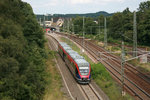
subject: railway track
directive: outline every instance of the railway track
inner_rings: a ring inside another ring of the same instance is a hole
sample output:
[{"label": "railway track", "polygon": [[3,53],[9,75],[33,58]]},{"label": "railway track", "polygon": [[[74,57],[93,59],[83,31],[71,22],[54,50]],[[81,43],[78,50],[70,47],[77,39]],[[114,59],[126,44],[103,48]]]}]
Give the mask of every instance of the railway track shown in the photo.
[{"label": "railway track", "polygon": [[[103,100],[99,94],[93,87],[91,84],[84,85],[78,84],[78,87],[79,85],[81,92],[82,90],[83,95],[85,95],[85,100]],[[55,45],[56,51],[57,49],[58,40],[55,38],[51,36],[54,40],[55,41],[57,42],[52,44],[54,44]],[[76,98],[75,96],[74,100]],[[76,100],[78,100],[77,98]]]},{"label": "railway track", "polygon": [[81,88],[83,92],[86,97],[87,100],[102,100],[102,99],[92,86],[93,85],[90,84],[86,85],[80,85]]},{"label": "railway track", "polygon": [[[147,49],[146,47],[138,47],[137,49],[138,53],[136,54],[141,55],[146,53],[144,52],[148,50]],[[119,44],[111,43],[107,44],[111,46],[116,46],[117,47],[121,45]],[[134,48],[131,46],[125,45],[125,47],[131,50]],[[150,62],[150,54],[148,54],[147,58],[147,62]],[[131,52],[127,54],[133,55],[133,53]]]},{"label": "railway track", "polygon": [[[125,65],[125,73],[124,80],[125,78],[124,84],[124,88],[129,92],[136,97],[136,98],[141,99],[149,100],[150,98],[150,78],[143,73],[142,73],[134,68],[133,66],[127,63]],[[99,55],[98,52],[107,52],[102,48],[101,48],[98,46],[88,41],[85,41],[84,44],[84,49],[90,53],[94,58],[101,61],[101,63],[103,63],[106,67],[109,72],[114,76],[117,81],[121,84],[121,62],[119,57],[113,55],[108,53],[104,53],[103,56],[104,60],[99,59]],[[71,39],[81,46],[83,47],[82,42],[83,44],[83,39],[81,39],[77,37],[73,36],[69,36],[62,34],[61,35],[69,37]]]}]

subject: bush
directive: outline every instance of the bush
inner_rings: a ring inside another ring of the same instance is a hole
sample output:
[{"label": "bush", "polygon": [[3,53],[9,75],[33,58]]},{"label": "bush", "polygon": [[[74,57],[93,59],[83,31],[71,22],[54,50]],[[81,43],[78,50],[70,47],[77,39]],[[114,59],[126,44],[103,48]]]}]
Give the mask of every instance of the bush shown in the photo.
[{"label": "bush", "polygon": [[104,81],[110,81],[111,80],[111,76],[110,75],[105,68],[101,63],[97,64],[92,64],[92,73],[91,71],[93,79],[96,79],[97,78]]},{"label": "bush", "polygon": [[121,96],[121,90],[119,86],[118,88],[118,85],[113,80],[111,76],[104,66],[100,63],[98,64],[94,64],[90,65],[92,66],[92,72],[91,70],[92,77],[100,88],[103,90],[110,99],[111,100],[130,100],[128,99],[132,100],[132,98],[128,95],[127,95],[124,97]]},{"label": "bush", "polygon": [[46,74],[46,69],[45,60],[47,57],[44,47],[45,38],[44,40],[44,34],[38,23],[30,5],[21,1],[22,0],[0,0],[0,99],[5,100],[41,100],[45,89],[46,82],[45,77],[47,73]]}]

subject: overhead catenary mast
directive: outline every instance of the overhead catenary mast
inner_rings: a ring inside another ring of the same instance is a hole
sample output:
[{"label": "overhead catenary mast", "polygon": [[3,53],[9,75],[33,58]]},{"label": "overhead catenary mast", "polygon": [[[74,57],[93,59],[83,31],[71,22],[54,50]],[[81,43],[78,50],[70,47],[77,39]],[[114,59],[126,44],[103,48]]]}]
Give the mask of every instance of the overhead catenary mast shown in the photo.
[{"label": "overhead catenary mast", "polygon": [[72,27],[73,35],[75,33],[74,30],[74,24],[72,22]]},{"label": "overhead catenary mast", "polygon": [[104,19],[104,47],[108,46],[107,45],[107,31],[106,20],[106,16]]},{"label": "overhead catenary mast", "polygon": [[133,31],[133,57],[136,57],[137,55],[137,28],[136,15],[136,11],[134,11],[134,15],[133,20],[134,20]]},{"label": "overhead catenary mast", "polygon": [[99,37],[100,35],[100,18],[99,20]]},{"label": "overhead catenary mast", "polygon": [[44,14],[44,18],[43,23],[44,25],[43,25],[45,29],[45,16]]},{"label": "overhead catenary mast", "polygon": [[84,34],[85,36],[84,27],[84,23],[85,19],[83,15],[83,45],[82,54],[84,51]]},{"label": "overhead catenary mast", "polygon": [[40,26],[41,24],[41,17],[40,19]]},{"label": "overhead catenary mast", "polygon": [[63,32],[66,32],[64,31],[65,29],[65,20],[63,18]]},{"label": "overhead catenary mast", "polygon": [[121,57],[121,74],[122,88],[122,96],[126,95],[125,94],[124,87],[124,76],[125,78],[124,74],[124,71],[125,67],[124,69],[125,61],[125,52],[124,43],[124,39],[122,35],[122,44]]},{"label": "overhead catenary mast", "polygon": [[69,23],[70,23],[68,19],[68,34],[69,32],[69,27],[70,29]]}]

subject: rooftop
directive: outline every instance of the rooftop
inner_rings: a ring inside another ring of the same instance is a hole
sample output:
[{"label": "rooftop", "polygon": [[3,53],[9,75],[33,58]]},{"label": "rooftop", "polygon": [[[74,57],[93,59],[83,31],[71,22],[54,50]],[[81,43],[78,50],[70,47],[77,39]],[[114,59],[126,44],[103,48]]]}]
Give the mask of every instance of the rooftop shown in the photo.
[{"label": "rooftop", "polygon": [[69,46],[67,47],[67,46],[62,48],[66,49],[64,50],[72,50]]},{"label": "rooftop", "polygon": [[74,54],[78,54],[76,51],[72,50],[68,50],[66,51],[69,55]]},{"label": "rooftop", "polygon": [[80,67],[88,67],[89,65],[89,63],[84,59],[75,59],[75,61],[78,65]]},{"label": "rooftop", "polygon": [[83,57],[78,54],[70,54],[70,56],[74,59],[85,59]]},{"label": "rooftop", "polygon": [[68,45],[64,42],[59,42],[62,47],[69,47],[69,45]]}]

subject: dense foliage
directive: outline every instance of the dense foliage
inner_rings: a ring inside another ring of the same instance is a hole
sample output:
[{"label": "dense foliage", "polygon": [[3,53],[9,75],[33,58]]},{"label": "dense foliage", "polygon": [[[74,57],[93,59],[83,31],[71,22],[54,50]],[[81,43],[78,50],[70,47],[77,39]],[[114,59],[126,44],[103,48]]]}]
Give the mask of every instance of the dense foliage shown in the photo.
[{"label": "dense foliage", "polygon": [[44,35],[42,30],[38,24],[35,16],[30,5],[20,0],[0,0],[0,100],[38,100],[42,99],[42,94],[43,94],[46,82],[44,78],[45,78],[45,62],[46,54],[44,48]]},{"label": "dense foliage", "polygon": [[[125,41],[131,43],[133,42],[133,12],[130,11],[129,8],[127,8],[122,12],[117,12],[112,15],[113,16],[108,16],[106,17],[107,21],[107,25],[108,41],[115,40],[121,40],[121,36],[123,36],[125,37]],[[150,1],[145,1],[147,2],[142,2],[139,6],[139,7],[137,11],[137,31],[138,37],[137,35],[138,40],[138,44],[145,45],[149,45],[150,47]],[[102,33],[100,38],[104,36],[104,16],[100,15],[102,16],[100,16],[96,18],[88,18],[87,16],[85,23],[85,27],[84,32],[85,30],[86,34],[93,34],[93,35],[97,34]],[[79,33],[79,34],[83,32],[83,21],[82,17],[75,17],[77,18],[73,18],[73,24],[76,25],[75,28],[75,33]],[[95,22],[93,21],[97,21],[97,25]],[[98,31],[100,30],[101,32]]]},{"label": "dense foliage", "polygon": [[[110,23],[108,27],[109,31],[109,37],[113,37],[113,39],[120,39],[122,33],[125,37],[128,37],[124,39],[129,42],[132,42],[133,34],[133,12],[130,12],[128,8],[126,9],[121,13],[120,12],[116,13],[111,17],[110,16],[110,20],[109,24]],[[149,42],[150,44],[150,1],[146,1],[148,2],[142,2],[139,6],[137,13],[137,30],[138,44],[146,45],[150,45]]]},{"label": "dense foliage", "polygon": [[[93,22],[93,19],[89,17],[85,18],[84,19],[84,23],[85,21],[84,28],[85,33],[90,33],[91,31],[94,35],[96,27],[92,27],[95,26],[96,24],[97,23]],[[74,31],[76,33],[82,33],[83,31],[83,17],[78,17],[74,19],[73,20],[73,25],[70,30],[72,30],[74,26]],[[91,29],[92,28],[92,31]]]}]

